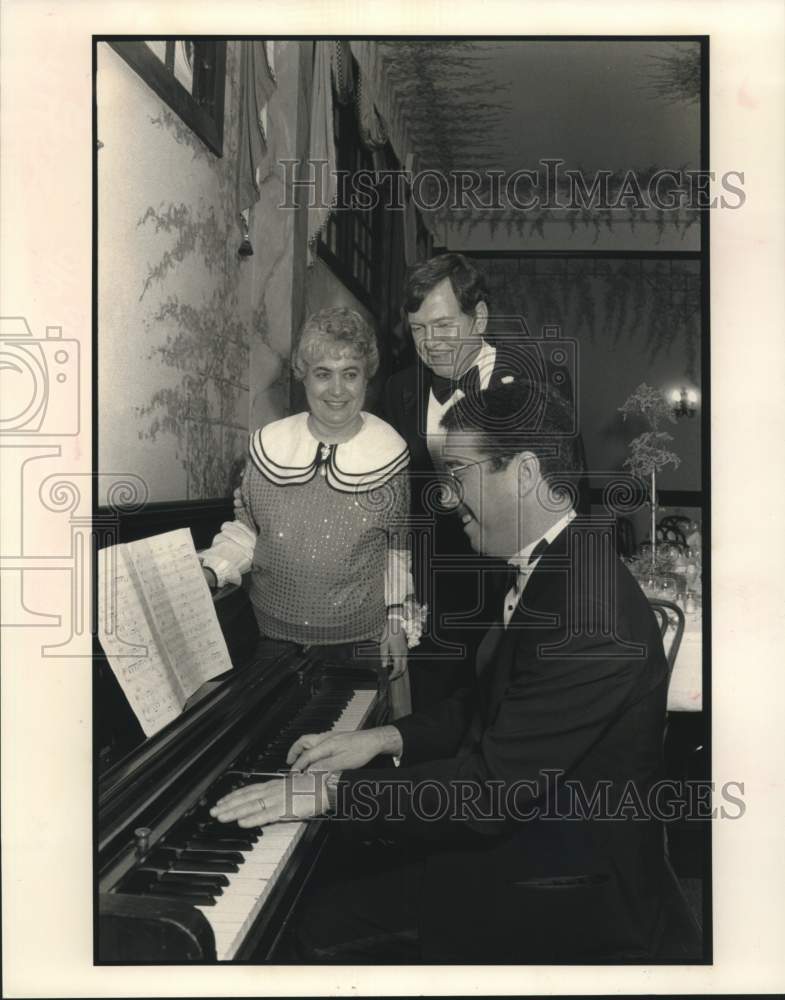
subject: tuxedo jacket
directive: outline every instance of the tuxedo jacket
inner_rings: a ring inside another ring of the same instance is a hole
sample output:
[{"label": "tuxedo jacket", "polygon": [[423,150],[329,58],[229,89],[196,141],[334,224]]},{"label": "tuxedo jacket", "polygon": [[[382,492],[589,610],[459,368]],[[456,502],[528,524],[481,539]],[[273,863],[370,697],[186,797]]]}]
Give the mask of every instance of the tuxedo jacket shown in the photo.
[{"label": "tuxedo jacket", "polygon": [[393,771],[377,768],[344,772],[338,788],[339,815],[357,820],[343,827],[353,835],[403,839],[426,854],[420,913],[420,934],[424,960],[529,962],[647,960],[656,946],[661,923],[660,891],[663,880],[663,831],[648,807],[649,791],[661,773],[668,671],[659,630],[645,597],[603,535],[578,517],[554,541],[537,563],[507,630],[500,623],[489,630],[478,652],[476,684],[427,711],[395,721],[404,741],[401,766]]}]

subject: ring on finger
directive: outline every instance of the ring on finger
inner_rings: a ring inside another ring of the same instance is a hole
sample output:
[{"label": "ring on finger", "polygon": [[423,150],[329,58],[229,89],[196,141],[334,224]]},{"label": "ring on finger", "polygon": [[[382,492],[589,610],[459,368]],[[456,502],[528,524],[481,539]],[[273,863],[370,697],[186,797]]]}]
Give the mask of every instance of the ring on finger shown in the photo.
[{"label": "ring on finger", "polygon": [[266,807],[265,801],[261,796],[258,800],[261,809],[264,810]]}]

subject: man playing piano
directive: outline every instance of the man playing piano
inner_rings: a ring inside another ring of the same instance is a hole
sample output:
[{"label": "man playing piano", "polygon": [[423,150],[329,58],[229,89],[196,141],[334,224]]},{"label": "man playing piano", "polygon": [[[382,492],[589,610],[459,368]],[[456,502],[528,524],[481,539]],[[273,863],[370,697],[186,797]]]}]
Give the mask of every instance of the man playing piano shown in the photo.
[{"label": "man playing piano", "polygon": [[478,652],[474,685],[430,709],[376,729],[341,735],[316,734],[300,737],[287,756],[293,773],[284,779],[240,788],[217,802],[212,811],[217,820],[251,826],[330,813],[341,836],[334,844],[349,844],[344,867],[333,865],[300,914],[298,937],[302,958],[322,962],[553,962],[646,961],[654,954],[662,921],[663,840],[661,827],[646,805],[660,768],[668,677],[659,631],[644,596],[612,549],[610,529],[577,516],[560,485],[579,465],[567,404],[553,391],[534,418],[525,403],[533,388],[516,382],[456,403],[445,417],[446,463],[454,477],[463,527],[475,551],[511,562],[511,585]]}]

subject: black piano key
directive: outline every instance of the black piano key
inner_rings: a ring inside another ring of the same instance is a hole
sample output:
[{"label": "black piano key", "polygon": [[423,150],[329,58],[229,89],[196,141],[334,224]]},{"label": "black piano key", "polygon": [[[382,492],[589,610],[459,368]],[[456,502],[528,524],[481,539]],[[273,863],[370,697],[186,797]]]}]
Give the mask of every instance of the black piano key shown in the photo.
[{"label": "black piano key", "polygon": [[146,867],[142,867],[133,871],[132,876],[146,877],[151,880],[156,879],[163,883],[176,881],[204,887],[210,890],[215,889],[220,890],[230,884],[229,878],[221,873],[208,874],[171,872],[166,870]]},{"label": "black piano key", "polygon": [[151,865],[169,870],[173,869],[184,872],[223,873],[237,873],[239,869],[239,864],[225,859],[213,860],[206,854],[188,857],[181,851],[170,851],[166,848],[160,848],[146,859]]},{"label": "black piano key", "polygon": [[167,846],[191,852],[205,853],[218,856],[240,863],[244,860],[243,855],[243,848],[218,838],[194,838],[186,841],[167,841]]},{"label": "black piano key", "polygon": [[250,829],[241,828],[234,823],[228,824],[221,823],[206,813],[200,818],[195,818],[180,822],[174,826],[167,836],[167,842],[179,843],[195,839],[216,838],[224,842],[223,846],[243,850],[249,850],[257,840],[257,831]]},{"label": "black piano key", "polygon": [[189,849],[194,850],[212,850],[248,852],[253,848],[255,841],[251,843],[241,838],[217,835],[203,835],[188,840],[185,846]]},{"label": "black piano key", "polygon": [[182,901],[187,902],[195,906],[215,906],[215,899],[211,894],[194,891],[186,891],[181,887],[174,885],[153,884],[144,894],[147,895],[164,896]]},{"label": "black piano key", "polygon": [[239,865],[233,862],[217,861],[194,861],[187,859],[177,859],[171,863],[170,871],[177,872],[200,873],[217,873],[236,874],[239,870]]},{"label": "black piano key", "polygon": [[224,887],[208,876],[195,873],[176,873],[141,869],[132,873],[130,877],[124,881],[123,888],[129,891],[147,893],[154,885],[173,888],[178,891],[212,895],[214,897],[222,895]]},{"label": "black piano key", "polygon": [[157,884],[164,888],[174,889],[187,894],[202,894],[209,895],[215,898],[223,895],[223,887],[196,881],[191,881],[195,874],[190,875],[184,875],[180,873],[165,873]]},{"label": "black piano key", "polygon": [[244,854],[240,851],[223,849],[217,844],[209,844],[205,846],[193,846],[191,843],[168,841],[164,847],[179,852],[179,857],[188,860],[199,861],[202,857],[208,860],[232,862],[238,865],[244,863]]}]

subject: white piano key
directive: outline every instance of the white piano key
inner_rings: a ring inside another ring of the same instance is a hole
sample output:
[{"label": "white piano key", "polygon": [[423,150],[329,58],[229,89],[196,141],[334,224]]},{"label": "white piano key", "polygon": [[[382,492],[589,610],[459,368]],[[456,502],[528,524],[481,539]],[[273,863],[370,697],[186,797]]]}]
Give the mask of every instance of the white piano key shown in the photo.
[{"label": "white piano key", "polygon": [[[272,876],[268,875],[256,874],[252,872],[241,872],[233,876],[228,887],[224,887],[224,893],[230,892],[234,892],[236,887],[252,885],[260,886]],[[271,874],[274,874],[274,865]]]}]

